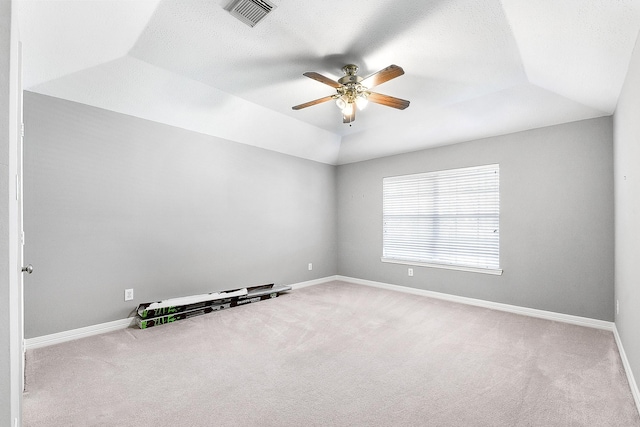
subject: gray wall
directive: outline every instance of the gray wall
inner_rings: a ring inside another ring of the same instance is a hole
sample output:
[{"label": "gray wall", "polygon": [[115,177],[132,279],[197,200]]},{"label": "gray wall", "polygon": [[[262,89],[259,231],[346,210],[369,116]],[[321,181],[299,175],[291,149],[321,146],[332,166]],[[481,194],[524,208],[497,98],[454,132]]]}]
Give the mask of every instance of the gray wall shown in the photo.
[{"label": "gray wall", "polygon": [[[124,318],[141,302],[269,282],[293,283],[336,274],[610,321],[613,317],[613,143],[611,118],[594,119],[369,161],[333,167],[30,92],[25,93],[25,205],[26,257],[37,269],[25,282],[25,338],[29,338]],[[382,177],[500,162],[501,170],[501,263],[505,274],[497,276],[414,266],[415,277],[407,277],[407,266],[381,263],[381,191]],[[134,303],[122,301],[124,288],[135,288]],[[307,271],[308,262],[314,263],[314,271]]]},{"label": "gray wall", "polygon": [[0,1],[0,425],[11,425],[11,368],[10,323],[9,319],[10,307],[10,283],[9,276],[10,272],[9,261],[10,248],[9,243],[9,196],[10,174],[9,167],[10,131],[10,62],[11,2],[5,1]]},{"label": "gray wall", "polygon": [[[138,303],[266,283],[294,283],[334,275],[337,269],[335,167],[236,143],[68,101],[25,92],[25,258],[34,265],[34,273],[25,279],[25,338],[29,338],[125,318]],[[135,301],[123,302],[125,288],[134,288]],[[313,271],[308,271],[308,263],[313,263]]]},{"label": "gray wall", "polygon": [[[613,321],[613,244],[613,162],[612,119],[607,117],[544,128],[363,162],[339,166],[337,173],[338,195],[338,274],[347,276],[497,302],[610,321]],[[500,259],[504,274],[499,276],[414,266],[414,277],[407,277],[407,266],[380,262],[382,247],[382,177],[487,164],[500,163],[501,199]]]},{"label": "gray wall", "polygon": [[619,304],[619,313],[616,317],[616,325],[636,381],[640,380],[640,337],[638,333],[640,321],[640,167],[640,47],[637,42],[614,117],[615,201],[615,294]]}]

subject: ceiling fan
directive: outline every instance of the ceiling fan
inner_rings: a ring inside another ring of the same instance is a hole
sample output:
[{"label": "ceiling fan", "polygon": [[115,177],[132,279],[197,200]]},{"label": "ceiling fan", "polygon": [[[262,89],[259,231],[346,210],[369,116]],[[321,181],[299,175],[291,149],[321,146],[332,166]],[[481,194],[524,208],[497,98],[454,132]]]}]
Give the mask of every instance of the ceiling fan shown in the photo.
[{"label": "ceiling fan", "polygon": [[343,123],[352,123],[355,119],[356,107],[363,109],[369,101],[379,104],[402,110],[409,106],[409,101],[378,93],[369,90],[374,87],[404,74],[404,70],[396,65],[391,65],[365,78],[357,75],[358,65],[348,64],[341,68],[346,75],[336,81],[315,72],[307,72],[303,75],[330,86],[336,89],[336,94],[331,95],[291,107],[294,110],[298,110],[332,100],[336,100],[336,105],[342,110],[343,118]]}]

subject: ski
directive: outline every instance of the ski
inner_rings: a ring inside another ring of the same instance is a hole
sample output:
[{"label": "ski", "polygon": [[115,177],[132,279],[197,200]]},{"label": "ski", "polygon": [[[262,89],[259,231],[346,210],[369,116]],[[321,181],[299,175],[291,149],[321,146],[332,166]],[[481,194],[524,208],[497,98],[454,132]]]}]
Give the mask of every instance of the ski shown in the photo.
[{"label": "ski", "polygon": [[[136,322],[140,329],[146,329],[151,327],[169,323],[229,308],[278,297],[282,293],[291,290],[290,286],[281,285],[274,287],[271,285],[263,285],[250,288],[246,295],[235,297],[207,301],[197,304],[198,306],[194,308],[185,308],[189,306],[175,306],[165,307],[157,311],[157,315],[149,318],[149,311],[141,310],[136,318]],[[141,317],[140,312],[146,313],[148,317]],[[162,312],[166,309],[176,310],[171,312]],[[152,303],[146,303],[139,306],[147,306]]]},{"label": "ski", "polygon": [[138,305],[137,312],[140,317],[145,319],[199,309],[218,304],[229,302],[237,298],[245,297],[250,293],[271,289],[273,288],[274,284],[267,284],[244,288],[231,290],[218,293],[212,293],[196,296],[197,301],[189,303],[189,299],[195,297],[180,298],[176,298],[149,303],[145,303]]}]

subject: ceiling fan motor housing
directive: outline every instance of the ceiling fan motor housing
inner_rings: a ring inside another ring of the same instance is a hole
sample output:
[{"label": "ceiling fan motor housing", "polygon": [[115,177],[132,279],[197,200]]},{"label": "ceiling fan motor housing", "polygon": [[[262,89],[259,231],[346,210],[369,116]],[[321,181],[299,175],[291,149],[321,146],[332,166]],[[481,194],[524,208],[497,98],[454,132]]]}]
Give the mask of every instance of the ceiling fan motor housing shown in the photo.
[{"label": "ceiling fan motor housing", "polygon": [[355,83],[359,83],[364,79],[356,74],[359,68],[357,65],[352,64],[348,64],[341,68],[345,75],[337,81],[342,85],[346,85],[350,83],[354,84]]},{"label": "ceiling fan motor housing", "polygon": [[339,83],[345,85],[351,83],[356,84],[354,83],[359,83],[364,79],[360,76],[354,75],[346,75],[348,76],[344,76],[338,80]]}]

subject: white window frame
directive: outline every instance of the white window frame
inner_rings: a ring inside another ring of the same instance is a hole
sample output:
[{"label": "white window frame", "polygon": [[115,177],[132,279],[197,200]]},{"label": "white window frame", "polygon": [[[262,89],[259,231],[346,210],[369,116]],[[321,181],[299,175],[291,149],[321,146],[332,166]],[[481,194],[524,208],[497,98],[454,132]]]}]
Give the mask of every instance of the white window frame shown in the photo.
[{"label": "white window frame", "polygon": [[459,270],[489,274],[501,275],[499,233],[500,209],[499,184],[499,164],[487,165],[383,178],[383,254],[380,261],[391,263]]}]

